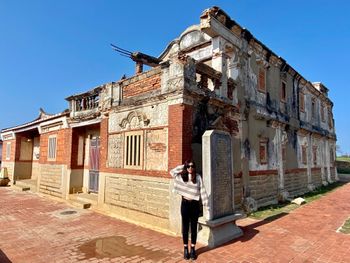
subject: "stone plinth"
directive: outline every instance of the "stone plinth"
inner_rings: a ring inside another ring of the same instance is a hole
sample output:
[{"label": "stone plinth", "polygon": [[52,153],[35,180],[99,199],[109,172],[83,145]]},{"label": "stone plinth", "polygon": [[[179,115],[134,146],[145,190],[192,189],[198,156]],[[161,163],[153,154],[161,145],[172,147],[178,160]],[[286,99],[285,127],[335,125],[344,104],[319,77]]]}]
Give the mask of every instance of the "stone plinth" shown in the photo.
[{"label": "stone plinth", "polygon": [[210,248],[213,248],[232,240],[243,235],[243,231],[237,226],[235,222],[236,220],[245,217],[241,214],[238,213],[223,217],[213,220],[207,220],[203,217],[199,218],[199,223],[202,229],[198,232],[198,241],[206,245]]},{"label": "stone plinth", "polygon": [[7,186],[10,181],[10,179],[8,177],[7,169],[8,168],[2,167],[0,171],[0,186]]},{"label": "stone plinth", "polygon": [[198,234],[198,241],[211,247],[216,247],[242,235],[242,230],[234,222],[243,215],[235,213],[234,204],[234,191],[232,147],[231,135],[222,131],[210,130],[205,132],[202,138],[203,176],[203,182],[208,194],[209,202],[209,213],[205,213],[205,216],[198,221],[201,228]]},{"label": "stone plinth", "polygon": [[10,181],[8,178],[3,178],[1,179],[0,177],[0,186],[7,186]]}]

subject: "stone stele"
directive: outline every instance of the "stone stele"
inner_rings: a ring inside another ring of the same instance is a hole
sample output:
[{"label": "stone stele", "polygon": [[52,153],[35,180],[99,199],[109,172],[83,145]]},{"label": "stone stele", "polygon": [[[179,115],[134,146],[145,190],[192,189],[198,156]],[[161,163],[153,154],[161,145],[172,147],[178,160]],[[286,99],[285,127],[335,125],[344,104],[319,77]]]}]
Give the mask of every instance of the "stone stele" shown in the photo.
[{"label": "stone stele", "polygon": [[211,248],[216,247],[231,240],[243,235],[242,230],[236,225],[235,221],[244,215],[235,212],[233,200],[233,189],[234,189],[232,173],[233,169],[232,164],[232,145],[230,133],[216,130],[207,130],[202,137],[203,169],[203,180],[209,199],[209,211],[204,211],[204,216],[199,219],[200,230],[198,233],[198,241],[206,245]]}]

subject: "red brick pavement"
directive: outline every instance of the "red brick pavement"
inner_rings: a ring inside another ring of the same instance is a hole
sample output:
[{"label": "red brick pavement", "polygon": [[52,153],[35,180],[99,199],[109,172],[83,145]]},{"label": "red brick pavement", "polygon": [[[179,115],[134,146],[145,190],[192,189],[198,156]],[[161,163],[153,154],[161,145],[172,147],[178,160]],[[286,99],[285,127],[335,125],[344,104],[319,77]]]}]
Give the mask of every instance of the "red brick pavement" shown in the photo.
[{"label": "red brick pavement", "polygon": [[[0,262],[28,263],[53,262],[61,263],[82,262],[185,262],[182,258],[182,251],[181,238],[169,236],[106,216],[92,211],[73,208],[65,203],[42,197],[36,194],[15,191],[7,187],[1,187],[0,192]],[[258,221],[247,218],[237,222],[243,228],[244,236],[236,240],[215,249],[209,250],[204,247],[198,247],[198,262],[296,262],[350,262],[350,235],[335,232],[350,215],[350,182],[337,190],[318,200],[303,206],[284,216],[271,221]],[[68,215],[61,215],[64,211]]]}]

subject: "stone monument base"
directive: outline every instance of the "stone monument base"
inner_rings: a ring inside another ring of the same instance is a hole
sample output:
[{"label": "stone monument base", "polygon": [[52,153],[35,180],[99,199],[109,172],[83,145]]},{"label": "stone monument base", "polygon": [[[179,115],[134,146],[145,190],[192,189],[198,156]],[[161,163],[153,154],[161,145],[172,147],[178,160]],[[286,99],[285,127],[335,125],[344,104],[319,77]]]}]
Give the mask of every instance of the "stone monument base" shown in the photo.
[{"label": "stone monument base", "polygon": [[237,213],[231,215],[220,218],[213,220],[207,220],[203,217],[199,218],[198,222],[202,229],[198,233],[197,241],[201,243],[206,245],[210,248],[214,248],[243,235],[243,231],[236,225],[235,221],[238,219],[243,218],[242,214]]}]

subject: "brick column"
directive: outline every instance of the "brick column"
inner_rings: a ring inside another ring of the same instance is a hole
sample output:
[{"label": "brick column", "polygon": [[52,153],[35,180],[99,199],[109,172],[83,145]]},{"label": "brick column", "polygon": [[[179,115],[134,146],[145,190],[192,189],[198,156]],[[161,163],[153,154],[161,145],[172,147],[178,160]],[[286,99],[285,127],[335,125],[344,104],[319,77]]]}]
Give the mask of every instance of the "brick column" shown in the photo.
[{"label": "brick column", "polygon": [[76,169],[78,168],[77,161],[78,163],[79,139],[79,128],[73,128],[72,131],[72,135],[71,152],[71,160],[70,165],[71,169]]},{"label": "brick column", "polygon": [[[22,136],[18,135],[17,135],[15,139],[15,147],[13,148],[11,144],[11,150],[14,150],[13,152],[14,156],[14,160],[15,162],[20,160],[21,143],[21,140]],[[12,151],[11,152],[11,158],[12,156]]]},{"label": "brick column", "polygon": [[168,121],[169,125],[168,138],[168,148],[169,146],[168,155],[168,170],[170,170],[177,165],[182,164],[186,160],[192,158],[191,142],[192,144],[192,124],[193,106],[189,105],[181,104],[177,104],[175,105],[170,105],[169,108]]},{"label": "brick column", "polygon": [[77,141],[73,140],[73,129],[71,128],[66,128],[64,132],[64,147],[65,145],[64,152],[64,158],[63,163],[67,165],[67,168],[71,168],[72,164],[72,157],[73,148],[72,150],[73,144],[77,144]]},{"label": "brick column", "polygon": [[108,118],[104,118],[101,120],[100,127],[100,168],[99,166],[100,171],[106,171],[107,167],[107,161],[108,155],[107,157],[108,147]]}]

